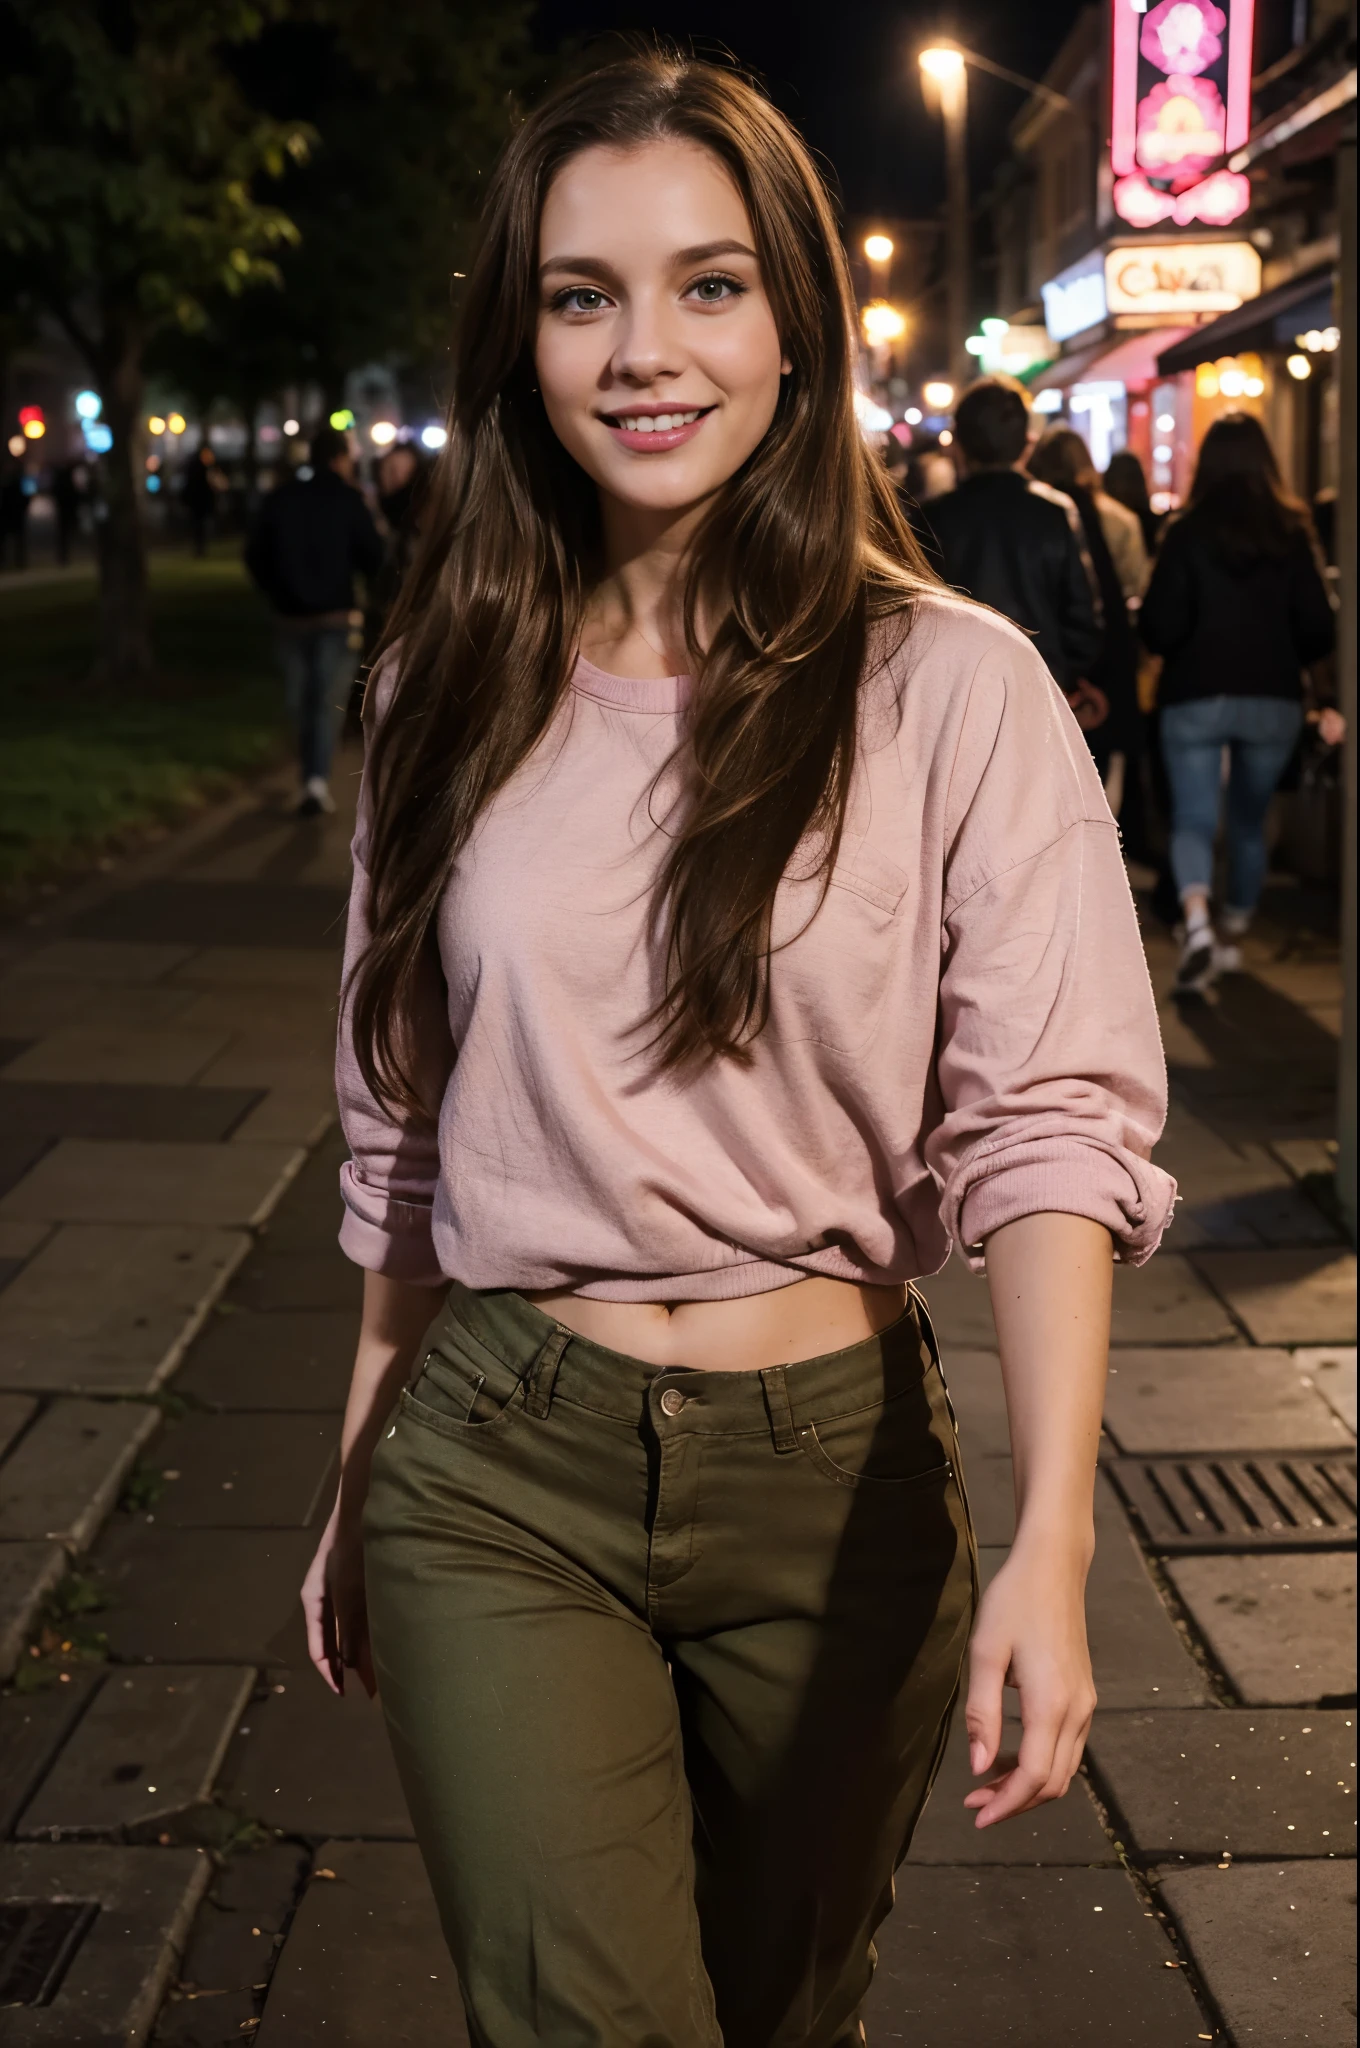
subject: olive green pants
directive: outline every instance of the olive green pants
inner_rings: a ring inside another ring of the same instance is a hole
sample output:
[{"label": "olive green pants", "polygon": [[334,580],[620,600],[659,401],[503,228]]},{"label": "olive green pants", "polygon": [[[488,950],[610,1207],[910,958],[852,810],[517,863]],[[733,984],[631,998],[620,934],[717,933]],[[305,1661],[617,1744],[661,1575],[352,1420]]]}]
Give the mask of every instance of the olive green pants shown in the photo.
[{"label": "olive green pants", "polygon": [[861,2040],[859,2013],[875,1961],[872,1938],[942,1754],[976,1597],[976,1564],[951,1411],[921,1306],[880,1337],[805,1363],[735,1374],[656,1368],[573,1336],[515,1293],[473,1294],[455,1285],[425,1361],[377,1452],[365,1524],[368,1596],[380,1698],[478,2048],[833,2048]]}]

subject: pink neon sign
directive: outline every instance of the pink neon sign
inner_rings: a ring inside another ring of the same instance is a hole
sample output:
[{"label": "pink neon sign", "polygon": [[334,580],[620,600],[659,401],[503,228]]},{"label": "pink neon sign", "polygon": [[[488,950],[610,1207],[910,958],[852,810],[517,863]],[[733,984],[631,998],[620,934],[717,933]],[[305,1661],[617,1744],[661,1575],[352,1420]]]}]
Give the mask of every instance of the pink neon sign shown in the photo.
[{"label": "pink neon sign", "polygon": [[1114,0],[1111,145],[1115,210],[1133,227],[1150,227],[1166,221],[1224,226],[1241,215],[1250,204],[1250,184],[1246,176],[1208,167],[1246,139],[1250,124],[1250,90],[1254,0],[1162,0],[1146,12],[1131,0]]}]

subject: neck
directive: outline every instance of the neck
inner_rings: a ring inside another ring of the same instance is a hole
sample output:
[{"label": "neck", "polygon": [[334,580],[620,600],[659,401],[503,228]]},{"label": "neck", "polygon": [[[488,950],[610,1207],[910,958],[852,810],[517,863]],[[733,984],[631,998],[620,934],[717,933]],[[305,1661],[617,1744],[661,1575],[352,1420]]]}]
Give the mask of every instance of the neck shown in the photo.
[{"label": "neck", "polygon": [[654,679],[687,671],[691,663],[684,632],[684,597],[693,542],[708,508],[707,501],[679,512],[641,510],[601,494],[605,573],[588,601],[582,635],[582,651],[601,666],[632,676]]}]

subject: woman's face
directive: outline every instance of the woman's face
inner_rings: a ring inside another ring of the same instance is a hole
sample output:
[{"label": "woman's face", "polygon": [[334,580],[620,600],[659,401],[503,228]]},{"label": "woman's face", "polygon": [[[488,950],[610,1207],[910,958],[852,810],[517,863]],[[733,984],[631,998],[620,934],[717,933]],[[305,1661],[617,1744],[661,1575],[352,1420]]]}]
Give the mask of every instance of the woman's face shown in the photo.
[{"label": "woman's face", "polygon": [[621,505],[654,512],[684,511],[711,497],[747,460],[774,420],[782,375],[789,370],[758,268],[751,225],[736,186],[719,159],[698,145],[670,138],[625,152],[594,146],[571,158],[550,185],[541,219],[536,371],[547,416],[560,441],[605,494]]}]

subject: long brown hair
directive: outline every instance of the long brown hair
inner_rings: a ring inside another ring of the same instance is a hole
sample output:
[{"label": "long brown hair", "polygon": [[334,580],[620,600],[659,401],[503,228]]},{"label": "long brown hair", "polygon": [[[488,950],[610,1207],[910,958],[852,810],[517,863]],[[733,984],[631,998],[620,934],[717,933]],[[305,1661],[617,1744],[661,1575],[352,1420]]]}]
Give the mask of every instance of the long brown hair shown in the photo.
[{"label": "long brown hair", "polygon": [[[601,570],[597,490],[554,436],[533,381],[539,218],[549,183],[569,158],[595,144],[622,150],[681,137],[713,151],[732,176],[746,206],[783,349],[791,364],[768,435],[719,495],[691,554],[684,618],[697,691],[686,737],[686,801],[658,879],[652,917],[664,937],[665,987],[652,1022],[664,1066],[725,1054],[741,1058],[767,1018],[772,905],[790,856],[809,828],[821,834],[823,888],[839,843],[855,757],[858,690],[876,620],[907,613],[913,593],[931,581],[887,478],[859,432],[854,409],[854,298],[830,202],[809,153],[785,119],[741,75],[655,48],[618,60],[556,90],[511,138],[486,197],[480,250],[466,286],[446,447],[427,504],[421,548],[383,640],[399,675],[370,747],[372,934],[352,986],[355,1053],[368,1086],[395,1108],[423,1114],[409,1025],[442,891],[480,813],[543,736],[570,680],[587,594]],[[726,608],[706,649],[695,644],[699,599],[718,588]]]},{"label": "long brown hair", "polygon": [[1222,415],[1211,424],[1201,444],[1186,516],[1196,522],[1213,553],[1230,569],[1243,574],[1264,559],[1286,557],[1300,532],[1312,536],[1312,523],[1306,507],[1287,494],[1270,439],[1257,417],[1243,410]]}]

